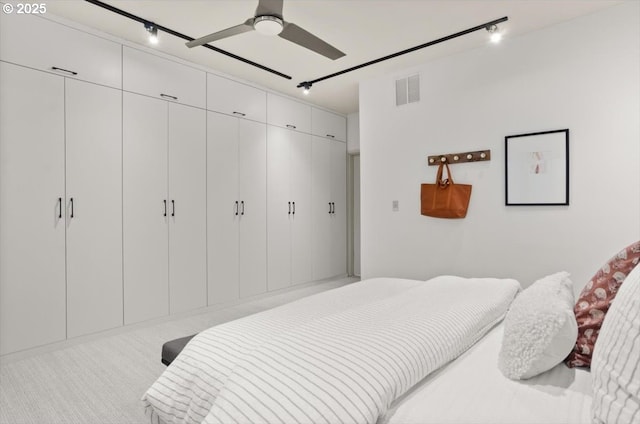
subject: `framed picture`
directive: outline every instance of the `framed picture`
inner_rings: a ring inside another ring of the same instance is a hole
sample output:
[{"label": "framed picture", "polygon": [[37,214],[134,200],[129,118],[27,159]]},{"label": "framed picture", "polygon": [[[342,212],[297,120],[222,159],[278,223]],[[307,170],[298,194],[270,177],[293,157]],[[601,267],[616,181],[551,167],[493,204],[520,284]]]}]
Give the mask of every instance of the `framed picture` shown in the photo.
[{"label": "framed picture", "polygon": [[505,156],[506,160],[505,175],[506,190],[505,205],[510,206],[533,205],[541,206],[546,205],[569,205],[569,129],[505,136]]}]

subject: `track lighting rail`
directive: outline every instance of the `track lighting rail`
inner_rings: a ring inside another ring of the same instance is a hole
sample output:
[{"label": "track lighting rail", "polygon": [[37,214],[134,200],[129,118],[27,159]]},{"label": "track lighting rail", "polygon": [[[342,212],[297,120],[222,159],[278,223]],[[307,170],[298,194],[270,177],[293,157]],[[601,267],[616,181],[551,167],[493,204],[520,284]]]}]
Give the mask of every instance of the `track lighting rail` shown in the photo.
[{"label": "track lighting rail", "polygon": [[[172,35],[187,41],[193,41],[193,38],[143,18],[110,5],[98,0],[84,0],[87,2],[138,22],[142,23],[146,28],[151,25],[161,31]],[[290,76],[257,63],[229,52],[207,44],[202,45],[202,46],[209,49],[258,68],[279,76],[289,80],[293,78]]]},{"label": "track lighting rail", "polygon": [[491,27],[508,20],[506,16],[459,32],[407,49],[349,68],[340,71],[332,74],[309,81],[303,81],[296,86],[299,88],[303,87],[308,92],[309,88],[315,83],[347,73],[368,66],[387,60],[409,53],[437,44],[483,29],[489,30]]}]

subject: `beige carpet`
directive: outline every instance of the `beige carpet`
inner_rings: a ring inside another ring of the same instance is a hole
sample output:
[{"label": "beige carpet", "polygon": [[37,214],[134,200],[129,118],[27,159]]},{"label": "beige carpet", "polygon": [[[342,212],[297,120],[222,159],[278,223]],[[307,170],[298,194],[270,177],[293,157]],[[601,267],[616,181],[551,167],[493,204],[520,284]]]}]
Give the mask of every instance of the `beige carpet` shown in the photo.
[{"label": "beige carpet", "polygon": [[166,341],[198,332],[211,326],[267,309],[316,293],[341,286],[357,280],[352,278],[310,285],[248,302],[232,307],[133,330],[13,361],[0,365],[0,423],[13,424],[93,424],[130,424],[147,423],[140,398],[146,390],[165,369],[160,360],[161,346]]}]

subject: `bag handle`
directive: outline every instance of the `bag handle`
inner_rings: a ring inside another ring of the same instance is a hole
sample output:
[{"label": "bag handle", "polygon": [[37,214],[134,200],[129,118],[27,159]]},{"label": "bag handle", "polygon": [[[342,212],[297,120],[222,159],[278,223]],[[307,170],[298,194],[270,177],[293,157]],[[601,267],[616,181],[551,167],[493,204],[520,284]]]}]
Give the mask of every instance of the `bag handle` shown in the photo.
[{"label": "bag handle", "polygon": [[[455,184],[453,180],[452,175],[449,168],[448,163],[444,162],[441,162],[439,166],[436,178],[436,184],[441,187],[443,188],[450,184]],[[443,171],[445,166],[446,166],[447,176],[447,178],[443,180],[442,178],[443,176]]]}]

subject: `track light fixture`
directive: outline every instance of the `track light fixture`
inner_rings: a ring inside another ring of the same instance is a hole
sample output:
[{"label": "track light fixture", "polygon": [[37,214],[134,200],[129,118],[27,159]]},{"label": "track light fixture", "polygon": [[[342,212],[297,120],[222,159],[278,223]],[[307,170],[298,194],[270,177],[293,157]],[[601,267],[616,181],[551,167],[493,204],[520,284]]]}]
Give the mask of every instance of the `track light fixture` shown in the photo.
[{"label": "track light fixture", "polygon": [[499,33],[498,26],[494,24],[486,27],[486,30],[491,34],[490,37],[491,42],[496,43],[500,42],[501,38],[502,40],[502,35],[500,31]]},{"label": "track light fixture", "polygon": [[309,91],[312,85],[312,83],[308,82],[303,82],[298,85],[298,87],[303,87],[303,94],[308,95],[309,93]]},{"label": "track light fixture", "polygon": [[145,22],[147,23],[144,23],[145,30],[149,33],[148,38],[149,36],[149,42],[152,44],[157,44],[158,42],[158,29],[155,24],[154,24],[150,22]]}]

